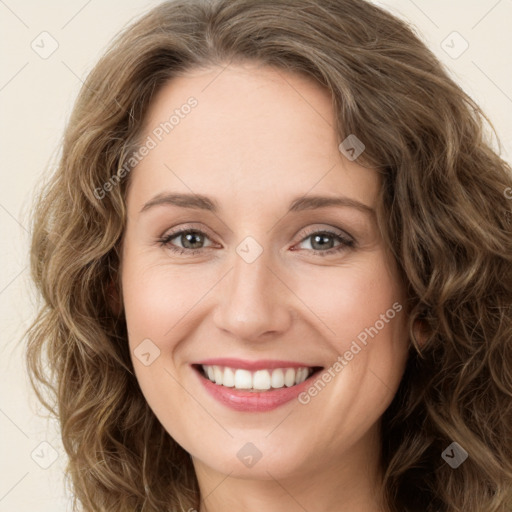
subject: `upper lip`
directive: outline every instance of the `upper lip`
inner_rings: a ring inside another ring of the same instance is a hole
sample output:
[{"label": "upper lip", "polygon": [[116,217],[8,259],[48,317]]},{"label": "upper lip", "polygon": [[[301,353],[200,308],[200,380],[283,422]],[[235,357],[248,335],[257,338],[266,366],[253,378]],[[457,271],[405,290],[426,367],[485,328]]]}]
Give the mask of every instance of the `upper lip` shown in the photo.
[{"label": "upper lip", "polygon": [[199,365],[216,366],[221,366],[239,369],[244,369],[252,371],[267,369],[286,368],[303,368],[318,367],[318,365],[313,365],[296,361],[271,359],[251,361],[234,358],[209,358],[193,364]]}]

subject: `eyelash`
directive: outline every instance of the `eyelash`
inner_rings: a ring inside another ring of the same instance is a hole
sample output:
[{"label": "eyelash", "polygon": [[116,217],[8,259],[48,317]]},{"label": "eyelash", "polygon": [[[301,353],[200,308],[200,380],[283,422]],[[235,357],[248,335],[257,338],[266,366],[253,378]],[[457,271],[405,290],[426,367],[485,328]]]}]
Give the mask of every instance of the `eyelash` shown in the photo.
[{"label": "eyelash", "polygon": [[[338,233],[328,230],[314,230],[305,235],[300,241],[299,243],[303,242],[314,235],[318,234],[331,235],[341,242],[338,246],[323,251],[311,249],[311,251],[322,257],[330,255],[345,250],[350,249],[355,247],[355,241]],[[207,248],[191,249],[182,248],[170,244],[170,241],[179,236],[184,234],[193,233],[203,235],[208,238],[207,234],[200,230],[195,228],[193,229],[185,229],[170,233],[158,239],[160,246],[167,246],[168,249],[177,254],[183,254],[194,255]]]}]

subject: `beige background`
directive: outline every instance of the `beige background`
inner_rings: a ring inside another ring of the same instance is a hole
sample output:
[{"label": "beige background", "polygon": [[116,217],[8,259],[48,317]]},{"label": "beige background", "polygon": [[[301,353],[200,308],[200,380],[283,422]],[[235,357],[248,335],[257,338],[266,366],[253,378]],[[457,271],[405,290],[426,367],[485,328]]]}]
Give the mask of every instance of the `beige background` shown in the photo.
[{"label": "beige background", "polygon": [[[128,22],[159,2],[155,0],[129,0],[104,2],[82,0],[37,2],[33,0],[0,0],[0,22],[2,53],[0,76],[1,181],[0,194],[0,316],[1,329],[0,352],[0,440],[1,444],[0,489],[0,512],[17,511],[59,512],[71,510],[63,483],[63,470],[66,460],[55,424],[37,416],[42,410],[29,390],[23,362],[23,332],[34,313],[35,298],[29,281],[28,260],[29,220],[27,214],[34,188],[51,156],[56,154],[63,129],[82,81],[100,56],[115,33]],[[413,24],[427,44],[447,66],[455,79],[477,101],[492,120],[502,143],[502,155],[508,162],[512,160],[512,44],[512,0],[386,0],[376,2]],[[58,44],[55,53],[43,58],[31,48],[32,43],[40,54]],[[469,48],[457,58],[465,39]]]}]

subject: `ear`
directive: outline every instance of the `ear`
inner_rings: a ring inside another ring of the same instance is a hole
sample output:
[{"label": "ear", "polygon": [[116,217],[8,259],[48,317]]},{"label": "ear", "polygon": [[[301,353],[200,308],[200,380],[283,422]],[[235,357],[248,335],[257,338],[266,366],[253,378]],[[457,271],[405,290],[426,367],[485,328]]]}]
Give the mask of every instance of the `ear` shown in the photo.
[{"label": "ear", "polygon": [[116,283],[114,279],[112,279],[107,286],[106,291],[107,301],[110,308],[114,315],[119,316],[123,310],[123,306],[120,292]]}]

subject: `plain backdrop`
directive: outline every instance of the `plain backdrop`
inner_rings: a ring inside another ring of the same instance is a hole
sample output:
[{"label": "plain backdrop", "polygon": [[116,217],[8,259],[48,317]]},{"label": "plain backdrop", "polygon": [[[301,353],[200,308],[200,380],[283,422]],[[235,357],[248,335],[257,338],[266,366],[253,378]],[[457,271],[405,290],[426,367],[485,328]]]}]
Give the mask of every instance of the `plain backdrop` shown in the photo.
[{"label": "plain backdrop", "polygon": [[[0,512],[64,512],[72,509],[63,478],[66,459],[56,422],[46,420],[29,386],[23,359],[24,347],[23,333],[35,314],[36,300],[29,277],[28,256],[30,229],[28,213],[36,183],[44,172],[51,156],[57,152],[65,124],[80,86],[115,34],[129,22],[161,2],[154,0],[119,0],[106,2],[79,0],[37,2],[33,0],[0,0],[0,28],[2,51],[0,75],[1,182],[0,193],[0,321],[1,329],[0,352],[0,444]],[[512,0],[387,0],[375,2],[410,22],[426,43],[447,67],[455,80],[477,101],[493,123],[502,144],[501,156],[510,163],[512,154]]]}]

